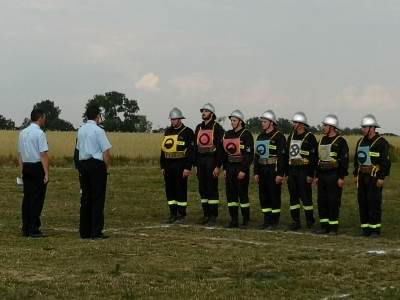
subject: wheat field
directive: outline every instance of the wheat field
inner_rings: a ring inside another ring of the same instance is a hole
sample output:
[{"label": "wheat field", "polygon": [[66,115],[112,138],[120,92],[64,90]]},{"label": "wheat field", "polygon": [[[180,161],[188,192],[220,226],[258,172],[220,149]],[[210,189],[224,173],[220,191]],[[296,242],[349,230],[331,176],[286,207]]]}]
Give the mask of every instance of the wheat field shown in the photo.
[{"label": "wheat field", "polygon": [[[106,133],[113,147],[111,150],[112,156],[116,159],[123,159],[125,162],[130,160],[141,161],[155,160],[159,157],[160,145],[162,138],[162,134],[154,133]],[[74,151],[76,136],[76,132],[46,132],[49,145],[49,154],[51,159],[60,161],[63,160],[70,161]],[[0,153],[1,162],[14,161],[17,159],[16,153],[17,149],[18,131],[0,131]],[[386,138],[390,144],[394,146],[396,153],[400,153],[400,137],[391,136]],[[350,154],[352,155],[357,142],[360,136],[346,136],[350,149]],[[318,140],[321,136],[317,136]]]}]

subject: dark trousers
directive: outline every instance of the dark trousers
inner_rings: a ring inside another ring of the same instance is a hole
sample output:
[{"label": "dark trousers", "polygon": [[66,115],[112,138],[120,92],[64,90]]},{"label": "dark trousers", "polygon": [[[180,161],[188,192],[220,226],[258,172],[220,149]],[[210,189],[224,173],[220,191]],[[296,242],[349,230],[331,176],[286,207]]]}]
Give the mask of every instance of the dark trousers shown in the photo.
[{"label": "dark trousers", "polygon": [[382,202],[382,188],[378,188],[376,185],[377,181],[377,177],[373,177],[368,174],[359,174],[358,181],[358,197],[359,211],[361,226],[363,231],[368,232],[375,232],[380,233],[381,226]]},{"label": "dark trousers", "polygon": [[180,217],[186,217],[187,197],[187,183],[188,179],[183,177],[183,172],[185,168],[185,162],[181,160],[174,161],[168,161],[166,165],[164,178],[165,184],[165,190],[171,216]]},{"label": "dark trousers", "polygon": [[99,160],[91,159],[89,160],[81,161],[81,183],[82,189],[80,213],[80,236],[83,238],[91,238],[101,236],[104,225],[104,209],[106,192],[107,176],[107,170],[104,162]]},{"label": "dark trousers", "polygon": [[264,225],[278,225],[279,223],[281,208],[281,184],[276,184],[275,179],[277,175],[275,169],[275,165],[271,166],[261,166],[259,170],[259,198],[262,211],[264,215]]},{"label": "dark trousers", "polygon": [[24,163],[23,166],[22,177],[23,175],[23,190],[24,194],[22,204],[22,230],[24,234],[38,233],[40,228],[41,224],[40,218],[43,207],[46,191],[47,186],[44,182],[44,178],[45,174],[41,162],[37,163]]},{"label": "dark trousers", "polygon": [[215,166],[215,159],[212,155],[207,157],[199,157],[197,164],[197,174],[202,207],[203,209],[204,217],[217,217],[218,215],[219,196],[218,185],[218,178],[213,177],[213,173]]},{"label": "dark trousers", "polygon": [[249,170],[245,171],[246,175],[244,179],[240,180],[237,177],[240,170],[241,165],[238,163],[228,163],[226,166],[226,176],[225,180],[226,188],[226,193],[229,211],[231,219],[231,223],[238,224],[238,211],[240,206],[244,224],[247,224],[250,219],[250,210],[248,193],[249,181]]},{"label": "dark trousers", "polygon": [[317,200],[318,204],[318,209],[321,228],[324,229],[335,232],[338,228],[339,220],[339,212],[341,203],[342,189],[338,185],[338,181],[339,177],[338,174],[337,169],[332,169],[334,170],[320,171],[318,178],[318,196]]},{"label": "dark trousers", "polygon": [[307,225],[312,225],[315,221],[313,214],[312,189],[310,183],[307,183],[307,176],[308,172],[306,168],[302,167],[293,167],[289,169],[288,180],[288,186],[290,197],[290,208],[291,216],[294,222],[300,223],[300,207],[301,209],[300,200],[301,200],[305,214]]}]

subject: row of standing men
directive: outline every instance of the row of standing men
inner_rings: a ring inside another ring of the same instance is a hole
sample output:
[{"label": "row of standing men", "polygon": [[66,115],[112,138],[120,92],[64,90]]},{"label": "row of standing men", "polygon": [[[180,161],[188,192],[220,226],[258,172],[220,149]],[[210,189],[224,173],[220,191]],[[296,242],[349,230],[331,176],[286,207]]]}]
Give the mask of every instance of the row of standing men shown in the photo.
[{"label": "row of standing men", "polygon": [[[251,133],[245,127],[245,119],[241,110],[234,110],[229,116],[232,128],[226,132],[216,121],[215,107],[208,102],[200,109],[202,121],[194,131],[182,123],[184,117],[180,109],[174,107],[170,112],[169,117],[171,125],[166,131],[161,146],[160,164],[165,183],[165,191],[170,213],[168,223],[185,223],[187,200],[187,180],[193,166],[195,167],[204,217],[199,221],[203,225],[216,226],[220,201],[218,189],[218,178],[222,168],[224,173],[227,202],[230,217],[229,228],[247,228],[250,220],[250,208],[248,192],[250,177],[250,166],[254,163],[254,177],[259,189],[259,199],[264,219],[261,229],[275,230],[279,223],[281,208],[281,188],[286,176],[290,198],[290,214],[293,222],[288,228],[295,231],[301,229],[300,210],[304,209],[306,226],[311,229],[315,222],[312,195],[312,184],[316,182],[318,194],[317,200],[320,228],[312,230],[322,234],[337,234],[339,225],[339,215],[344,179],[348,175],[349,159],[349,149],[346,140],[339,134],[341,130],[337,116],[332,114],[326,116],[322,122],[323,135],[319,142],[308,129],[307,117],[302,111],[292,115],[293,130],[287,139],[277,128],[277,120],[273,110],[267,110],[260,116],[261,130],[255,142]],[[368,114],[360,120],[363,135],[357,143],[354,159],[354,181],[357,186],[357,196],[362,236],[379,236],[381,231],[382,193],[385,178],[390,173],[389,144],[376,130],[379,126],[374,115]],[[239,222],[239,207],[242,215],[242,223]]]}]

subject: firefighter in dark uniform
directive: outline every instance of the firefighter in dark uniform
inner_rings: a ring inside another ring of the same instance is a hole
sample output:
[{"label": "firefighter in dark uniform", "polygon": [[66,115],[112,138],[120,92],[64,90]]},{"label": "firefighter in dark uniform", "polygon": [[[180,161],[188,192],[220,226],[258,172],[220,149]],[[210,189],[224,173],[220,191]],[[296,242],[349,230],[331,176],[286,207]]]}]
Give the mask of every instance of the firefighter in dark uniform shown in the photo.
[{"label": "firefighter in dark uniform", "polygon": [[250,206],[248,192],[250,167],[253,161],[254,153],[254,142],[252,134],[244,128],[244,118],[243,114],[240,110],[236,110],[231,113],[229,117],[231,121],[232,130],[226,132],[223,139],[224,152],[224,173],[226,188],[226,193],[229,212],[231,220],[227,227],[230,228],[234,228],[239,227],[239,219],[238,212],[240,206],[243,219],[242,226],[243,229],[247,228],[250,218]]},{"label": "firefighter in dark uniform", "polygon": [[308,126],[306,115],[302,112],[298,112],[292,117],[293,127],[293,131],[289,136],[287,142],[287,164],[288,186],[290,197],[290,211],[293,222],[288,229],[296,231],[301,228],[300,217],[301,201],[305,214],[307,227],[311,228],[315,222],[313,213],[312,189],[311,185],[314,179],[315,175],[317,160],[317,142],[315,136],[307,130]]},{"label": "firefighter in dark uniform", "polygon": [[318,158],[317,177],[318,195],[317,202],[321,229],[315,232],[322,234],[327,234],[336,235],[338,230],[339,222],[339,211],[341,203],[342,190],[344,185],[344,178],[348,175],[349,153],[349,149],[346,141],[339,133],[340,129],[339,125],[339,121],[336,115],[327,115],[322,122],[322,130],[324,134],[319,143],[318,148]]},{"label": "firefighter in dark uniform", "polygon": [[379,126],[374,116],[369,114],[364,117],[361,122],[363,137],[358,141],[355,154],[354,165],[354,173],[355,179],[358,189],[358,200],[362,234],[364,236],[378,237],[381,231],[382,197],[382,193],[385,177],[389,175],[391,163],[389,157],[389,144],[376,130]]},{"label": "firefighter in dark uniform", "polygon": [[207,102],[200,110],[202,116],[203,122],[197,125],[195,132],[196,139],[195,148],[195,164],[197,168],[197,174],[199,186],[199,191],[204,215],[200,222],[203,225],[215,226],[218,215],[219,196],[218,185],[218,179],[221,166],[222,168],[223,148],[222,141],[224,132],[224,128],[216,122],[215,109],[213,105]]},{"label": "firefighter in dark uniform", "polygon": [[254,171],[255,180],[258,184],[259,188],[259,197],[261,208],[264,218],[264,222],[262,225],[262,229],[274,230],[278,226],[280,217],[281,207],[281,187],[283,182],[285,169],[286,147],[286,140],[284,135],[276,129],[277,122],[275,114],[272,110],[268,110],[261,115],[261,122],[262,132],[258,136],[255,144]]},{"label": "firefighter in dark uniform", "polygon": [[169,114],[171,125],[166,131],[161,147],[160,165],[165,182],[165,190],[170,212],[169,223],[185,224],[187,201],[187,182],[190,175],[194,160],[194,131],[181,122],[184,117],[180,109],[174,107]]}]

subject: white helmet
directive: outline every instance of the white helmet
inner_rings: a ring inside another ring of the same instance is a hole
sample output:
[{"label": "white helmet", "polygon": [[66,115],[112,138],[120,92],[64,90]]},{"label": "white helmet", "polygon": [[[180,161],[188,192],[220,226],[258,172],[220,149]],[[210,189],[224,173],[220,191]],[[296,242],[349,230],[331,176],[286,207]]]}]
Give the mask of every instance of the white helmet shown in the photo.
[{"label": "white helmet", "polygon": [[339,125],[339,121],[337,116],[333,114],[329,114],[323,119],[322,124],[327,125],[329,125],[339,130],[341,130],[341,127]]},{"label": "white helmet", "polygon": [[185,118],[182,113],[182,111],[178,108],[174,107],[170,112],[169,115],[169,119],[185,119]]},{"label": "white helmet", "polygon": [[207,103],[205,104],[204,104],[200,110],[200,112],[203,110],[207,110],[215,114],[215,108],[211,103]]},{"label": "white helmet", "polygon": [[379,128],[380,127],[374,115],[370,114],[368,114],[364,116],[361,121],[361,127],[375,127]]},{"label": "white helmet", "polygon": [[262,114],[260,118],[262,119],[266,119],[272,122],[276,125],[277,123],[276,116],[273,110],[268,110],[266,111]]},{"label": "white helmet", "polygon": [[239,110],[237,109],[233,111],[229,116],[229,118],[234,117],[238,118],[239,119],[244,122],[244,116],[242,112]]},{"label": "white helmet", "polygon": [[296,122],[301,123],[307,126],[309,126],[308,123],[307,118],[304,112],[298,112],[294,114],[292,118],[292,122]]}]

